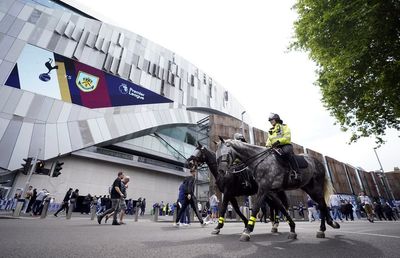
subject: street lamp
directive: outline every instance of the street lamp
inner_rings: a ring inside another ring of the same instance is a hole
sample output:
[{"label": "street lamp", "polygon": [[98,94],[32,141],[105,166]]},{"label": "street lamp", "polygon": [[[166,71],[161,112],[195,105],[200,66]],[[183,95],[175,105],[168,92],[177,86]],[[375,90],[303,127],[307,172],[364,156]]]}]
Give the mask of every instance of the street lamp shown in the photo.
[{"label": "street lamp", "polygon": [[244,138],[244,123],[243,116],[246,112],[247,111],[243,111],[241,114],[241,120],[242,134]]},{"label": "street lamp", "polygon": [[[394,201],[394,196],[391,190],[389,185],[387,184],[386,179],[385,173],[384,171],[378,155],[376,151],[376,149],[379,147],[374,147],[373,149],[377,159],[380,166],[380,169],[382,174],[378,176],[381,178],[381,179],[384,186],[385,190],[386,193],[388,198],[392,198]],[[390,196],[389,194],[390,192]]]}]

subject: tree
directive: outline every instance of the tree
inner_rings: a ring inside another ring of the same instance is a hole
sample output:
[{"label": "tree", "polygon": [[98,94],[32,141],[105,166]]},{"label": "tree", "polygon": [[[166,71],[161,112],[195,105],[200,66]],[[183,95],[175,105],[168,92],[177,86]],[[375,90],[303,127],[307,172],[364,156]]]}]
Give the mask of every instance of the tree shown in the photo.
[{"label": "tree", "polygon": [[294,39],[290,46],[291,49],[307,51],[311,59],[316,62],[318,79],[315,84],[320,87],[322,94],[322,102],[344,131],[351,129],[352,135],[350,142],[355,142],[361,137],[375,136],[376,143],[383,143],[383,139],[386,129],[391,128],[400,130],[400,0],[373,0],[369,1],[361,0],[344,1],[332,0],[297,0],[294,9],[298,12],[299,18],[294,22],[295,34]]}]

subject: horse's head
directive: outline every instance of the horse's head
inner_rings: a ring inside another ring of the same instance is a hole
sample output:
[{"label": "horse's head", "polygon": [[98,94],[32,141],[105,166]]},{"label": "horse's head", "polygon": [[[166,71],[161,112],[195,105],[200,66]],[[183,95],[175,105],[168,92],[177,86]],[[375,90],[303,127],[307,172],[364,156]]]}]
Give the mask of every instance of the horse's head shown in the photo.
[{"label": "horse's head", "polygon": [[218,171],[221,173],[226,173],[233,164],[236,158],[236,155],[234,149],[232,148],[232,144],[233,140],[225,140],[221,137],[219,137],[220,141],[217,145],[216,158],[218,167]]},{"label": "horse's head", "polygon": [[189,168],[196,167],[200,164],[206,162],[206,158],[204,154],[204,149],[206,148],[199,143],[201,142],[198,142],[198,144],[192,155],[187,159],[187,163]]}]

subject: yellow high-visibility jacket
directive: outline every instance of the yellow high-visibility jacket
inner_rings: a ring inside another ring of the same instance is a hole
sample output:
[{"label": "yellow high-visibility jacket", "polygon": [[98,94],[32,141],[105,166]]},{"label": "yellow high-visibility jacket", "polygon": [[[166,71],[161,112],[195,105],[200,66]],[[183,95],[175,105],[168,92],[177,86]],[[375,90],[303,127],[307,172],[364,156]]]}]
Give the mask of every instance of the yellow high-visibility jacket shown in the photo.
[{"label": "yellow high-visibility jacket", "polygon": [[276,123],[274,127],[271,128],[268,132],[268,138],[266,144],[267,147],[271,147],[275,142],[279,141],[280,143],[279,145],[291,144],[291,132],[289,128],[286,124],[282,124]]}]

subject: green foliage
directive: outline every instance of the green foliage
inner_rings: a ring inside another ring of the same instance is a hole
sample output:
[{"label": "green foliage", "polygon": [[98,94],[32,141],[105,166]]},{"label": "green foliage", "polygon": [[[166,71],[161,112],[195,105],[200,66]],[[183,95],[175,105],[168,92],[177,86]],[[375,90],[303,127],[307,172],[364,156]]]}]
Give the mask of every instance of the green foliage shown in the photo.
[{"label": "green foliage", "polygon": [[352,129],[353,135],[349,141],[354,142],[361,137],[375,136],[377,143],[382,143],[387,128],[392,128],[400,130],[400,0],[353,0],[349,1],[341,0],[297,0],[294,8],[299,16],[294,25],[295,31],[295,37],[290,47],[291,49],[307,51],[311,59],[316,62],[318,67],[317,71],[318,77],[316,84],[321,88],[323,104],[337,120],[343,130]]}]

